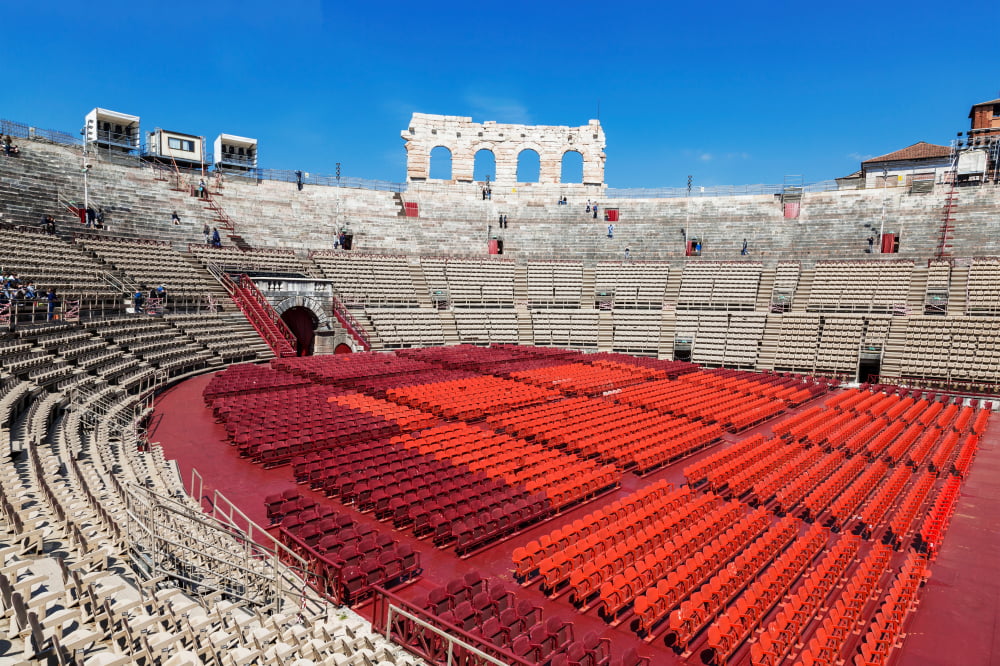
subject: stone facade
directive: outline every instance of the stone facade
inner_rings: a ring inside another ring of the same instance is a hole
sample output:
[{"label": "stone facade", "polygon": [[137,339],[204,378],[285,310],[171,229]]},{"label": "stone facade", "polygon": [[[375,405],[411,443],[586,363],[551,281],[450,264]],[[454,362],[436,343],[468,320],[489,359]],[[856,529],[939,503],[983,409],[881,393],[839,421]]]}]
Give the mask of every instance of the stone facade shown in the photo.
[{"label": "stone facade", "polygon": [[412,182],[424,182],[430,178],[430,156],[433,149],[441,145],[450,150],[452,158],[452,182],[473,182],[474,159],[477,152],[485,149],[493,152],[497,170],[491,182],[501,187],[517,185],[517,165],[520,152],[531,149],[538,153],[540,165],[539,184],[560,184],[563,156],[573,150],[583,157],[583,185],[604,186],[605,136],[599,120],[590,120],[587,125],[577,127],[500,124],[493,121],[474,123],[470,117],[449,116],[413,113],[408,129],[400,134],[406,142],[407,156],[407,181]]}]

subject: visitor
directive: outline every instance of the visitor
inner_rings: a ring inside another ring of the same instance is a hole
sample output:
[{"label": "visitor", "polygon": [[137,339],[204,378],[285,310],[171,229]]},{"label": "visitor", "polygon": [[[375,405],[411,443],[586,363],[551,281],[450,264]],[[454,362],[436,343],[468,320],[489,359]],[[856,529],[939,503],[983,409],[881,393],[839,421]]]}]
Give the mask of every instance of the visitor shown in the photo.
[{"label": "visitor", "polygon": [[221,238],[217,228],[213,227],[212,236],[212,246],[217,248],[221,248]]},{"label": "visitor", "polygon": [[595,201],[593,205],[593,219],[597,219],[598,217],[598,206]]},{"label": "visitor", "polygon": [[609,223],[607,227],[607,236],[610,240],[614,237],[614,232],[615,226],[613,223]]},{"label": "visitor", "polygon": [[103,207],[99,207],[97,213],[96,217],[95,228],[102,229],[104,228],[105,218],[105,213]]},{"label": "visitor", "polygon": [[870,254],[874,253],[873,252],[874,238],[873,236],[869,236],[867,240],[868,246],[867,252]]},{"label": "visitor", "polygon": [[206,245],[210,245],[211,230],[209,226],[206,221],[203,227],[203,233]]},{"label": "visitor", "polygon": [[198,189],[198,198],[207,198],[207,189],[206,184],[204,179],[200,179]]},{"label": "visitor", "polygon": [[696,240],[694,243],[694,252],[696,256],[700,256],[701,250],[701,245],[700,240]]},{"label": "visitor", "polygon": [[590,213],[591,211],[591,205],[590,200],[587,200],[586,209],[586,213]]},{"label": "visitor", "polygon": [[172,212],[171,219],[171,220],[174,225],[179,225],[180,223],[180,219],[176,210]]},{"label": "visitor", "polygon": [[54,317],[54,312],[55,308],[58,304],[58,296],[54,287],[50,287],[46,295],[47,304],[47,321],[52,321]]},{"label": "visitor", "polygon": [[624,251],[624,256],[626,261],[630,261],[630,250],[627,246]]},{"label": "visitor", "polygon": [[136,292],[133,294],[134,314],[141,314],[145,300],[143,293],[141,288],[137,288]]},{"label": "visitor", "polygon": [[482,200],[485,201],[487,197],[487,191],[485,187],[483,187],[482,190]]},{"label": "visitor", "polygon": [[94,225],[96,220],[96,210],[91,206],[87,206],[86,211],[86,227],[91,229]]},{"label": "visitor", "polygon": [[741,251],[741,255],[745,256],[746,255],[748,254],[748,245],[747,238],[746,240],[744,237]]}]

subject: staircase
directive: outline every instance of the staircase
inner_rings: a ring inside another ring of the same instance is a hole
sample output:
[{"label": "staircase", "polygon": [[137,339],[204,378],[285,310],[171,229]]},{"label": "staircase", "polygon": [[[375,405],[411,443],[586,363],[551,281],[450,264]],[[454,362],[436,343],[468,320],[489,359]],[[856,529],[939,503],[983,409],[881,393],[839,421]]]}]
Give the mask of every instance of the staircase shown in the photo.
[{"label": "staircase", "polygon": [[759,312],[769,312],[771,304],[773,288],[775,280],[775,269],[773,269],[763,271],[760,278],[755,306],[755,310]]},{"label": "staircase", "polygon": [[782,320],[782,316],[777,314],[768,314],[766,321],[759,348],[757,364],[757,369],[774,369],[776,354],[779,342],[780,333]]},{"label": "staircase", "polygon": [[533,345],[534,341],[533,330],[530,311],[524,301],[518,301],[515,305],[515,310],[517,317],[518,343],[521,345]]},{"label": "staircase", "polygon": [[597,347],[599,352],[611,352],[613,349],[613,335],[614,331],[613,314],[611,310],[599,310],[598,333]]},{"label": "staircase", "polygon": [[886,377],[899,378],[901,374],[902,360],[905,350],[908,317],[895,317],[891,320],[889,329],[883,349],[883,354],[880,369],[880,375]]},{"label": "staircase", "polygon": [[244,274],[237,283],[226,275],[223,281],[234,301],[258,333],[278,357],[295,357],[297,343],[295,337],[251,279]]},{"label": "staircase", "polygon": [[449,310],[439,311],[439,314],[445,345],[457,345],[461,343],[460,337],[453,312]]},{"label": "staircase", "polygon": [[592,307],[595,301],[596,285],[596,266],[593,263],[582,266],[582,278],[580,290],[581,296],[581,307],[588,308]]},{"label": "staircase", "polygon": [[420,308],[434,309],[435,305],[430,298],[429,288],[418,257],[414,257],[409,259],[409,266],[410,274],[413,286]]},{"label": "staircase", "polygon": [[956,190],[955,180],[956,176],[953,172],[950,188],[944,199],[944,203],[942,211],[942,219],[939,231],[939,242],[935,257],[940,258],[950,256],[952,248],[950,241],[950,237],[954,230],[954,225],[955,219],[954,215],[958,204],[958,194]]},{"label": "staircase", "polygon": [[658,359],[673,360],[674,356],[674,343],[676,319],[676,313],[672,310],[664,309],[661,316],[659,345],[658,346]]},{"label": "staircase", "polygon": [[791,312],[806,312],[806,310],[815,274],[815,269],[802,269],[792,302],[791,307]]},{"label": "staircase", "polygon": [[952,268],[949,286],[949,295],[947,316],[960,316],[965,314],[967,303],[967,286],[970,267],[967,265],[963,266],[955,265]]},{"label": "staircase", "polygon": [[908,313],[919,314],[923,314],[926,298],[928,275],[928,269],[925,267],[917,267],[915,266],[911,277],[910,286],[907,298],[906,305]]}]

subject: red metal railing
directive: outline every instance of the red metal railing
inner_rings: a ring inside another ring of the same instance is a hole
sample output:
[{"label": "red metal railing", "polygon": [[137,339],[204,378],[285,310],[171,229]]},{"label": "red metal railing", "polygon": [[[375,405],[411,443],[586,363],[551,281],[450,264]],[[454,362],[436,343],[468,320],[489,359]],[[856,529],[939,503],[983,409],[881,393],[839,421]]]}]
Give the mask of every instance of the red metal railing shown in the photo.
[{"label": "red metal railing", "polygon": [[366,352],[371,350],[370,338],[364,328],[360,325],[340,299],[335,295],[332,296],[332,309],[336,318],[340,324],[362,347]]},{"label": "red metal railing", "polygon": [[276,355],[280,357],[290,357],[296,355],[297,340],[286,324],[277,314],[253,281],[245,274],[241,276],[238,283],[234,281],[225,273],[221,273],[219,278],[239,308]]}]

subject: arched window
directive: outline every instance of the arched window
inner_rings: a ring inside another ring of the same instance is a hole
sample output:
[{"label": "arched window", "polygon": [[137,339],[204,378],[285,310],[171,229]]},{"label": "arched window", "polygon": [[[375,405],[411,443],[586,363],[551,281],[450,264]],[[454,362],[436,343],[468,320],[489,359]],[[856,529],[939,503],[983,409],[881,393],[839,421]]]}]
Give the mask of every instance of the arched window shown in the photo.
[{"label": "arched window", "polygon": [[540,173],[540,158],[538,153],[532,149],[524,149],[518,154],[517,169],[517,182],[526,183],[539,181]]},{"label": "arched window", "polygon": [[565,152],[562,159],[560,183],[583,183],[583,157],[581,153],[574,150]]},{"label": "arched window", "polygon": [[430,155],[430,164],[429,175],[431,179],[452,180],[452,155],[450,150],[443,146],[437,146],[432,149]]},{"label": "arched window", "polygon": [[495,154],[490,149],[481,149],[475,153],[474,160],[473,180],[481,182],[488,180],[495,183],[496,177],[496,161]]}]

